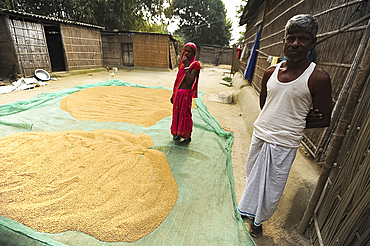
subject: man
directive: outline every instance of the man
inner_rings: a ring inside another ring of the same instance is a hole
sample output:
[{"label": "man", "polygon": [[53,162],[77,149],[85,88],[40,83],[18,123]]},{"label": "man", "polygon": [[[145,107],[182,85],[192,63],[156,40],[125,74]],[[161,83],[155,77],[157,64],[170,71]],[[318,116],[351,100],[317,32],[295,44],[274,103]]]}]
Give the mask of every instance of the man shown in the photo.
[{"label": "man", "polygon": [[285,28],[284,49],[286,60],[274,66],[268,67],[264,74],[261,85],[260,102],[261,112],[254,124],[253,134],[247,162],[247,184],[238,207],[238,211],[241,215],[251,218],[253,222],[250,231],[251,236],[257,237],[262,234],[262,223],[272,216],[278,205],[286,183],[291,166],[293,162],[305,128],[327,127],[330,123],[331,109],[331,83],[329,75],[307,59],[307,54],[315,45],[318,25],[315,19],[309,15],[298,15],[291,18],[287,23]]},{"label": "man", "polygon": [[200,63],[196,59],[196,54],[197,48],[194,43],[189,42],[185,46],[182,53],[182,56],[180,61],[179,68],[174,85],[173,92],[172,96],[170,100],[173,105],[173,115],[171,129],[171,133],[175,141],[180,140],[182,144],[188,144],[191,140],[191,135],[193,123],[192,118],[191,108],[192,104],[192,97],[197,98],[197,90],[200,68]]}]

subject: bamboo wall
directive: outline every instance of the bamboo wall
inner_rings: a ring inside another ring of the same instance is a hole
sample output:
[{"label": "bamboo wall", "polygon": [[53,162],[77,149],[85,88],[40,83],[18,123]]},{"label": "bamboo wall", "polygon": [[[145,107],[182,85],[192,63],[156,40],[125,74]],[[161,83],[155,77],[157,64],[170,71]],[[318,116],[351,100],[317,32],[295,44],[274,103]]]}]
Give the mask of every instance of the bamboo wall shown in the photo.
[{"label": "bamboo wall", "polygon": [[[231,65],[232,61],[232,48],[226,47],[216,46],[212,46],[202,45],[199,49],[199,55],[198,60],[202,62],[203,63],[215,64],[216,65],[222,64]],[[217,57],[221,52],[221,56],[217,62]]]},{"label": "bamboo wall", "polygon": [[141,33],[135,33],[133,39],[134,61],[134,66],[144,67],[163,68],[169,68],[170,66],[169,60],[170,56],[169,51],[169,35],[160,35]]},{"label": "bamboo wall", "polygon": [[131,33],[126,33],[108,34],[102,33],[102,44],[103,62],[104,66],[118,66],[122,65],[122,60],[121,43],[133,43],[133,34]]},{"label": "bamboo wall", "polygon": [[171,67],[169,68],[174,69],[178,66],[177,55],[176,51],[175,42],[170,41],[170,61]]},{"label": "bamboo wall", "polygon": [[[10,34],[10,40],[14,48],[9,50],[7,54],[2,54],[2,56],[14,56],[6,59],[12,63],[11,72],[20,72],[24,76],[33,76],[35,69],[40,68],[49,71],[51,70],[51,65],[43,29],[42,24],[23,20],[5,18],[6,24]],[[7,46],[8,47],[12,46],[9,43]],[[12,53],[14,49],[15,53]]]},{"label": "bamboo wall", "polygon": [[[330,130],[321,129],[305,130],[304,142],[313,155],[320,156],[320,160],[325,159],[325,153],[335,129],[335,114],[340,114],[342,108],[341,103],[346,101],[348,94],[356,77],[351,75],[361,73],[366,79],[361,96],[353,109],[354,113],[335,165],[334,169],[330,172],[330,176],[315,212],[314,218],[310,227],[310,233],[313,245],[350,245],[357,246],[368,245],[370,240],[370,151],[370,95],[369,64],[365,67],[358,67],[356,57],[360,54],[361,40],[369,23],[367,19],[356,24],[352,27],[321,43],[316,46],[316,63],[330,74],[333,88],[333,106],[339,106],[333,112]],[[339,29],[361,18],[370,13],[370,6],[369,1],[356,0],[352,1],[338,0],[322,1],[304,0],[267,1],[260,7],[259,12],[249,23],[245,37],[247,46],[251,47],[258,27],[257,23],[259,16],[263,16],[263,29],[260,41],[256,68],[252,83],[256,90],[259,91],[264,70],[270,65],[266,60],[267,56],[283,56],[282,41],[284,33],[284,25],[289,18],[299,13],[308,13],[316,17],[319,23],[318,40],[323,39]],[[246,65],[246,58],[241,64],[240,72],[243,72]],[[370,45],[368,36],[365,45]],[[365,61],[366,53],[362,59]]]},{"label": "bamboo wall", "polygon": [[[330,174],[330,180],[327,184],[325,193],[317,210],[317,225],[320,230],[320,234],[325,245],[349,245],[358,246],[367,245],[370,241],[370,146],[370,81],[368,76],[364,87],[362,95],[356,108],[350,123],[350,127],[342,146],[337,160],[337,164]],[[312,241],[314,246],[319,246],[318,231],[313,231],[313,236]]]},{"label": "bamboo wall", "polygon": [[[263,19],[262,24],[263,28],[260,41],[254,76],[251,82],[258,93],[259,92],[263,74],[265,70],[269,65],[267,61],[267,56],[274,56],[283,57],[283,47],[284,27],[288,19],[297,14],[306,13],[310,14],[316,17],[319,23],[318,40],[327,36],[334,31],[370,12],[369,4],[363,1],[353,1],[350,2],[342,0],[319,1],[311,0],[274,0],[266,2],[259,8],[258,13],[251,21],[248,25],[245,37],[245,44],[249,49],[252,45],[259,25],[258,21]],[[316,46],[316,61],[317,65],[327,71],[331,77],[333,90],[332,96],[333,100],[333,106],[337,102],[339,95],[349,71],[365,28],[366,22],[362,22],[355,27],[348,30],[323,42]],[[303,143],[314,157],[321,157],[325,152],[330,140],[330,132],[324,129],[307,129],[304,134]],[[245,68],[248,55],[241,63],[240,71],[243,72]],[[362,12],[356,10],[361,2],[365,3]]]},{"label": "bamboo wall", "polygon": [[102,56],[101,39],[100,30],[93,28],[76,26],[67,24],[61,24],[61,31],[63,43],[66,59],[66,70],[76,70],[85,69],[98,68],[102,67]]},{"label": "bamboo wall", "polygon": [[0,34],[1,32],[0,39],[0,76],[4,78],[8,78],[11,76],[20,72],[19,64],[17,58],[14,47],[13,40],[10,34],[9,25],[7,24],[8,20],[5,16],[0,16]]}]

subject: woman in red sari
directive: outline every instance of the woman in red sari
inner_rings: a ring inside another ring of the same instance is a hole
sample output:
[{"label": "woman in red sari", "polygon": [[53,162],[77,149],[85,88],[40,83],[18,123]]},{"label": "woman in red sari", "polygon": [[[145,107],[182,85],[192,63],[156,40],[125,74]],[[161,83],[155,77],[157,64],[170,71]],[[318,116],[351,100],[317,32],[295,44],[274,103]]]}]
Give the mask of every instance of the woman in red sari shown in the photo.
[{"label": "woman in red sari", "polygon": [[192,104],[192,98],[196,98],[198,90],[197,91],[200,68],[200,65],[198,61],[196,61],[196,54],[197,48],[194,43],[189,42],[185,46],[183,50],[176,79],[174,84],[173,93],[170,101],[173,103],[173,115],[171,128],[171,132],[174,140],[179,140],[183,139],[181,143],[189,143],[191,140],[191,135],[193,123],[192,118],[191,108]]}]

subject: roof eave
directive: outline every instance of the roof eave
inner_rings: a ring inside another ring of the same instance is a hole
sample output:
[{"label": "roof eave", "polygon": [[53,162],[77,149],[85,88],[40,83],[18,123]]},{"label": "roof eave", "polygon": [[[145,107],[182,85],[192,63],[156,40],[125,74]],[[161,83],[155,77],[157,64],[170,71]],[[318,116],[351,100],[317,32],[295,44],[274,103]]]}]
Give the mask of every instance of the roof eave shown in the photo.
[{"label": "roof eave", "polygon": [[50,17],[39,15],[29,13],[21,12],[13,10],[4,9],[0,9],[0,14],[7,15],[22,17],[34,19],[39,19],[47,21],[59,22],[62,23],[78,25],[83,26],[100,29],[104,30],[105,28],[106,27],[91,24],[78,22],[73,21],[69,20],[59,19],[61,18]]}]

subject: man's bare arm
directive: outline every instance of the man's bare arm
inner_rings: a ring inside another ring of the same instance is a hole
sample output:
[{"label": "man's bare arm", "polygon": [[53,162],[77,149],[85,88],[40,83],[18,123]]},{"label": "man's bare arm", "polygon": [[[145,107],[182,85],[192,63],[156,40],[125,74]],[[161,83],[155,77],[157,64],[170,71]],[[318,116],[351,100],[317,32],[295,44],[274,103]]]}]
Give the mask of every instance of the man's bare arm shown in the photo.
[{"label": "man's bare arm", "polygon": [[262,109],[264,106],[266,101],[267,93],[267,82],[274,71],[276,67],[277,66],[271,66],[267,68],[264,73],[261,84],[260,99],[260,108]]},{"label": "man's bare arm", "polygon": [[326,127],[330,125],[331,114],[332,108],[331,87],[331,83],[330,76],[324,71],[318,68],[314,72],[310,78],[308,84],[313,100],[313,109],[309,113],[306,119],[306,128],[315,128]]}]

